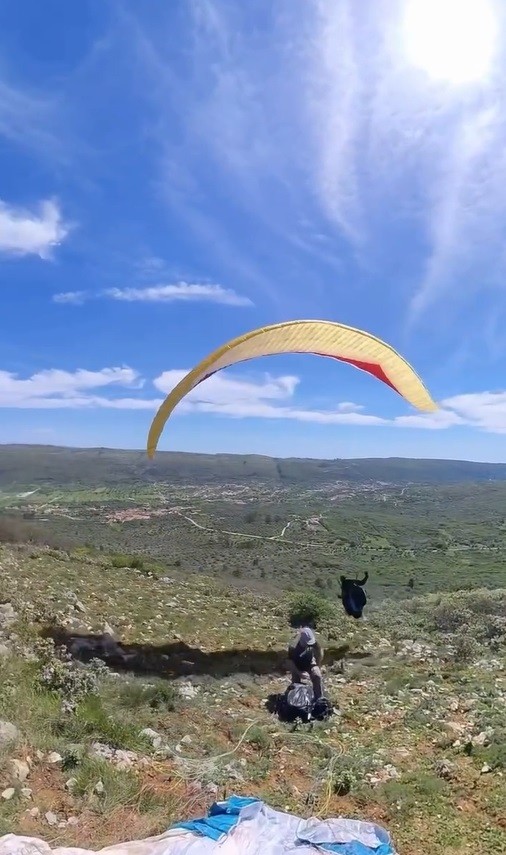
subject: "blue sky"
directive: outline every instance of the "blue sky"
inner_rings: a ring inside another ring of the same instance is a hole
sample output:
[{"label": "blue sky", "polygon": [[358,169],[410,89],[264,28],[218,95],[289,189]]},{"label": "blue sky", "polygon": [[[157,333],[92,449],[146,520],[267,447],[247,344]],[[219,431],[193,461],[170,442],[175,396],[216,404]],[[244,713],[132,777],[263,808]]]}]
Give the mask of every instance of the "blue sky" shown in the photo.
[{"label": "blue sky", "polygon": [[504,8],[470,0],[374,0],[260,0],[251,4],[228,0],[80,0],[2,0],[0,12],[0,268],[3,303],[0,325],[0,441],[142,448],[156,407],[182,374],[223,341],[260,325],[296,318],[326,318],[366,329],[399,349],[421,376],[442,410],[422,417],[386,386],[351,367],[310,356],[269,357],[227,370],[206,381],[174,414],[161,437],[160,449],[328,457],[379,456],[455,457],[506,462],[506,194]]}]

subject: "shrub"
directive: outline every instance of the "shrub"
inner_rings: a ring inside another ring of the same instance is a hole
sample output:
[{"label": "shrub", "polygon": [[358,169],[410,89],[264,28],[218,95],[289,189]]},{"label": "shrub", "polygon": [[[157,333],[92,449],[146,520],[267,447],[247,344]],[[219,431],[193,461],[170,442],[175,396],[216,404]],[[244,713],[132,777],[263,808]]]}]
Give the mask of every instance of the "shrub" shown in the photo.
[{"label": "shrub", "polygon": [[90,694],[95,694],[98,690],[98,683],[97,674],[92,670],[85,669],[72,660],[70,654],[62,649],[56,650],[49,641],[41,641],[37,646],[37,651],[39,658],[39,670],[36,676],[35,684],[37,689],[58,695],[62,699],[64,711],[73,711],[80,702]]},{"label": "shrub", "polygon": [[117,569],[127,568],[136,569],[140,571],[144,570],[144,561],[142,557],[129,555],[116,554],[111,557],[111,565]]},{"label": "shrub", "polygon": [[468,662],[474,658],[479,652],[479,648],[475,638],[466,631],[461,629],[455,636],[454,643],[455,657],[456,661],[464,662]]},{"label": "shrub", "polygon": [[434,609],[432,617],[434,628],[441,632],[454,632],[464,627],[468,627],[472,620],[472,614],[470,610],[450,602],[443,601]]},{"label": "shrub", "polygon": [[310,593],[305,593],[292,598],[289,605],[288,614],[289,623],[293,627],[308,625],[316,629],[323,623],[331,618],[333,611],[331,603],[324,598]]}]

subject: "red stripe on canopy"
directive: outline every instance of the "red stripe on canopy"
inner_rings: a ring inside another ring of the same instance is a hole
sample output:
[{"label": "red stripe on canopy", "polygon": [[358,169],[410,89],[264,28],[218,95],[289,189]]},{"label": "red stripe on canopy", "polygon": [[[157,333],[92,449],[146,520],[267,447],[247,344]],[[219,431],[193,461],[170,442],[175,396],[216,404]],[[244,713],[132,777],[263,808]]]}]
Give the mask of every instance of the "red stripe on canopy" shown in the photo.
[{"label": "red stripe on canopy", "polygon": [[[371,363],[338,356],[334,354],[315,352],[317,351],[291,351],[287,353],[265,354],[266,355],[289,355],[289,353],[297,353],[313,355],[327,358],[331,358],[351,365],[370,374],[387,385],[400,395],[401,394],[397,388],[385,373],[380,365],[376,363]],[[208,379],[222,369],[217,369],[210,372],[199,381],[196,386]],[[231,367],[250,360],[248,357],[231,365],[226,367]]]}]

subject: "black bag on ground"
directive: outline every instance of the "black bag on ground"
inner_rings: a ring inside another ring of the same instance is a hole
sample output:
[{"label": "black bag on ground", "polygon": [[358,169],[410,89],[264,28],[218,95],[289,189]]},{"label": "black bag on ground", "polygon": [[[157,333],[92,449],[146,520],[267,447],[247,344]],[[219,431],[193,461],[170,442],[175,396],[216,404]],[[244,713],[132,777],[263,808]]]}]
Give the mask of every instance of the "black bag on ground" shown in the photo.
[{"label": "black bag on ground", "polygon": [[300,683],[290,685],[283,694],[276,695],[269,699],[267,705],[269,711],[276,713],[281,721],[288,723],[302,722],[307,723],[313,720],[324,721],[331,717],[334,711],[332,705],[328,699],[322,697],[315,701],[312,686]]},{"label": "black bag on ground", "polygon": [[313,703],[311,714],[312,720],[325,721],[332,717],[334,710],[333,706],[329,700],[325,697],[321,697]]}]

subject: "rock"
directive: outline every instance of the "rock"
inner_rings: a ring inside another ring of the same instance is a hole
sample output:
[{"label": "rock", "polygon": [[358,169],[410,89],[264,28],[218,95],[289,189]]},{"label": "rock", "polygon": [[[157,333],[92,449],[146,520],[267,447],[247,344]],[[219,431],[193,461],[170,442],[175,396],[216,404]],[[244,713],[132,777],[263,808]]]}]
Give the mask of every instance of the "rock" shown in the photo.
[{"label": "rock", "polygon": [[188,745],[189,745],[192,743],[192,739],[190,735],[186,734],[181,740],[181,744]]},{"label": "rock", "polygon": [[184,683],[178,687],[179,692],[181,696],[185,699],[189,700],[195,698],[199,691],[199,687],[195,686],[190,683]]},{"label": "rock", "polygon": [[0,750],[14,744],[19,740],[20,734],[17,728],[11,722],[0,720]]},{"label": "rock", "polygon": [[53,751],[47,756],[47,762],[51,764],[56,764],[61,763],[63,759],[61,755],[57,752]]},{"label": "rock", "polygon": [[94,792],[98,795],[102,795],[105,791],[105,787],[102,781],[103,780],[98,780],[94,787]]},{"label": "rock", "polygon": [[2,793],[1,796],[4,801],[9,801],[14,797],[16,790],[12,787],[8,787],[10,788],[6,788]]},{"label": "rock", "polygon": [[463,736],[466,731],[466,727],[458,722],[450,721],[445,722],[445,727],[449,730],[451,734],[457,737],[459,736]]},{"label": "rock", "polygon": [[18,615],[11,603],[7,602],[7,603],[0,604],[0,629],[3,630],[9,629],[16,621],[18,619]]},{"label": "rock", "polygon": [[16,781],[23,783],[27,778],[30,772],[30,768],[27,762],[20,760],[14,759],[10,761],[11,773],[12,778]]},{"label": "rock", "polygon": [[32,797],[32,789],[28,787],[23,787],[21,790],[21,794],[24,798],[29,799],[33,798]]},{"label": "rock", "polygon": [[40,817],[40,809],[37,807],[33,807],[27,811],[30,817],[37,819]]},{"label": "rock", "polygon": [[53,826],[57,825],[58,821],[58,817],[51,811],[49,811],[45,813],[45,818],[48,825]]},{"label": "rock", "polygon": [[10,648],[6,645],[2,643],[0,643],[0,659],[4,659],[10,656],[11,652]]},{"label": "rock", "polygon": [[486,763],[482,766],[482,767],[480,771],[481,774],[486,774],[491,772],[492,770],[490,766]]},{"label": "rock", "polygon": [[489,735],[484,731],[473,737],[472,736],[471,742],[473,746],[480,747],[484,747],[489,744]]},{"label": "rock", "polygon": [[79,822],[78,818],[75,816],[69,816],[67,820],[67,824],[71,826],[77,826]]},{"label": "rock", "polygon": [[140,735],[146,737],[151,743],[155,749],[161,748],[163,741],[161,735],[156,731],[151,728],[146,728],[142,730]]},{"label": "rock", "polygon": [[107,745],[99,742],[93,742],[91,748],[91,752],[92,756],[99,758],[107,759],[111,760],[114,754],[114,749]]},{"label": "rock", "polygon": [[114,753],[114,761],[118,769],[128,769],[132,767],[133,763],[138,760],[138,756],[135,752],[118,749]]},{"label": "rock", "polygon": [[75,788],[78,783],[78,779],[74,777],[70,777],[65,783],[65,789],[67,789],[70,793]]}]

